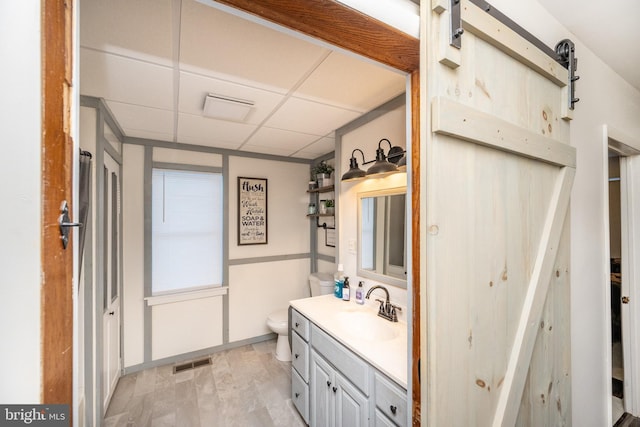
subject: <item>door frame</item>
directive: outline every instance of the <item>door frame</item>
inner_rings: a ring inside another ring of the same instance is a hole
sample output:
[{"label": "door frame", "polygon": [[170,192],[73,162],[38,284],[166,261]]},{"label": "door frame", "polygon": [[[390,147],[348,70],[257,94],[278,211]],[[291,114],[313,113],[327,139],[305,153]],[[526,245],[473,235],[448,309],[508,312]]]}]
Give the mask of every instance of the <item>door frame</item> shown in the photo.
[{"label": "door frame", "polygon": [[75,409],[73,399],[74,319],[74,303],[73,299],[75,284],[73,269],[75,246],[71,237],[68,248],[64,249],[61,242],[58,220],[62,200],[68,200],[70,211],[74,212],[73,178],[76,143],[73,139],[71,112],[75,108],[76,90],[73,84],[73,70],[77,60],[74,54],[75,37],[74,0],[42,1],[41,17],[42,39],[42,136],[41,213],[41,247],[42,269],[41,317],[42,339],[41,372],[42,378],[41,403],[69,404],[71,415]]},{"label": "door frame", "polygon": [[[640,203],[638,195],[638,180],[632,180],[640,171],[640,139],[634,138],[615,128],[608,125],[603,125],[603,223],[605,232],[604,271],[605,275],[603,283],[608,284],[610,280],[610,260],[609,189],[608,151],[616,151],[620,156],[621,239],[622,277],[627,283],[632,308],[636,298],[640,298],[640,220],[635,209]],[[622,309],[624,373],[624,397],[623,402],[625,411],[635,416],[640,415],[640,364],[636,359],[640,352],[640,315],[637,310]],[[605,312],[605,359],[606,363],[605,378],[608,419],[612,418],[612,384],[611,313],[611,296],[610,287],[605,286],[604,294]],[[625,324],[629,331],[625,333]]]},{"label": "door frame", "polygon": [[410,378],[408,391],[411,395],[412,405],[411,413],[412,425],[416,426],[420,425],[421,390],[419,373],[421,340],[420,279],[420,230],[420,94],[420,40],[343,4],[335,0],[229,0],[215,0],[215,2],[248,13],[338,47],[407,73],[411,116],[410,122],[411,132],[411,147],[408,165],[408,185],[411,189],[411,229],[416,231],[412,233],[410,256],[412,265],[408,275],[408,307],[411,311],[410,334],[411,350],[409,354]]}]

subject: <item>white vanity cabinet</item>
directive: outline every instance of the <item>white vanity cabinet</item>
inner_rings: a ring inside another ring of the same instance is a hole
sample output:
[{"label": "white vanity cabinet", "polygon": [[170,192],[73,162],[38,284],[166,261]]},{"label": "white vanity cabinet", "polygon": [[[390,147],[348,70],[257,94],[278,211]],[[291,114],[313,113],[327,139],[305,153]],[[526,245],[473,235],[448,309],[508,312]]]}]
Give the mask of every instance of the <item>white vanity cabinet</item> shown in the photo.
[{"label": "white vanity cabinet", "polygon": [[292,354],[292,401],[306,423],[309,424],[309,351],[310,322],[296,310],[291,310],[291,326],[292,332],[291,336]]},{"label": "white vanity cabinet", "polygon": [[294,309],[292,309],[292,400],[305,422],[312,427],[350,427],[391,426],[402,427],[407,425],[407,401],[406,390],[391,380],[363,359]]}]

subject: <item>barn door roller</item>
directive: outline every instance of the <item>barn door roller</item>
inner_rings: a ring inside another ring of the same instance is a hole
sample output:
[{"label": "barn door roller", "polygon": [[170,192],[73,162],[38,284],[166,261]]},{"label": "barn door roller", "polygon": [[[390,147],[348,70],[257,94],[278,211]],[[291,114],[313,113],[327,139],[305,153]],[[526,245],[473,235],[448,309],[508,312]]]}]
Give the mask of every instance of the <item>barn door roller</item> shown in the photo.
[{"label": "barn door roller", "polygon": [[568,106],[572,111],[574,108],[574,104],[580,100],[575,97],[575,82],[580,78],[575,73],[577,69],[577,59],[575,56],[575,45],[570,39],[563,39],[555,46],[555,51],[558,56],[557,61],[567,69],[569,73],[568,84],[569,93],[568,102]]}]

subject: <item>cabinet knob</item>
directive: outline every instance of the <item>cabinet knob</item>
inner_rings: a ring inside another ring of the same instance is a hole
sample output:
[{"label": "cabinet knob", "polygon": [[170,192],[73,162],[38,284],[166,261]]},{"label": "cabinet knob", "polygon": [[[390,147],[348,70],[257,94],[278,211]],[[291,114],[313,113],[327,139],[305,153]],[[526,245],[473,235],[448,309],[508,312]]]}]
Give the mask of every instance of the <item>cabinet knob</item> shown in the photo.
[{"label": "cabinet knob", "polygon": [[393,405],[390,405],[390,409],[393,415],[395,415],[397,411],[397,407]]},{"label": "cabinet knob", "polygon": [[296,400],[300,395],[301,394],[296,392],[295,395]]},{"label": "cabinet knob", "polygon": [[295,324],[296,329],[297,328],[299,327],[299,323],[297,321]]},{"label": "cabinet knob", "polygon": [[295,354],[295,359],[298,359],[299,358],[299,354]]},{"label": "cabinet knob", "polygon": [[334,386],[332,389],[335,394],[337,391],[337,387]]},{"label": "cabinet knob", "polygon": [[331,382],[329,381],[325,382],[327,383],[327,387],[330,387],[331,386]]}]

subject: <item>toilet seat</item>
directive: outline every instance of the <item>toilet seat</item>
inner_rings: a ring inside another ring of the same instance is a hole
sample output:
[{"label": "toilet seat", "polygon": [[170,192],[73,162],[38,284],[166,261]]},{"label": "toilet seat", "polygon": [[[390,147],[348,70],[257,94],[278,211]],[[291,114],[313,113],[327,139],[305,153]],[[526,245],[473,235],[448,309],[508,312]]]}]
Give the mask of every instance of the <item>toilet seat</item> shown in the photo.
[{"label": "toilet seat", "polygon": [[284,324],[288,324],[288,309],[282,309],[271,313],[269,315],[267,320],[272,323],[279,324],[277,323]]}]

